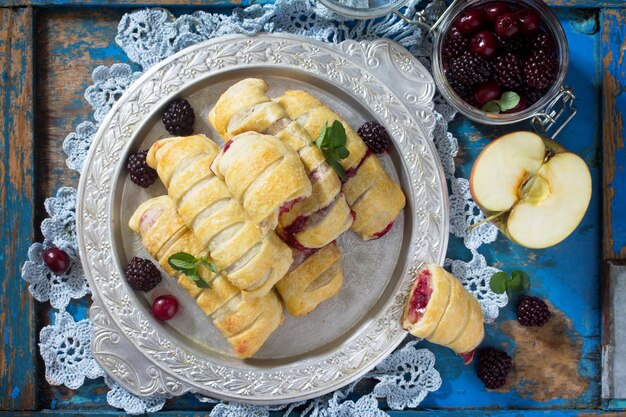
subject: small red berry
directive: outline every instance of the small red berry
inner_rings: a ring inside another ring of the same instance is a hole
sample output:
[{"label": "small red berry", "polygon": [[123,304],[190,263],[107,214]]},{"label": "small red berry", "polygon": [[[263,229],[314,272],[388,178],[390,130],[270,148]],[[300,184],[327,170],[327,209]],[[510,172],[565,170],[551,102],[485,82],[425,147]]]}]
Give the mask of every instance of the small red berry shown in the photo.
[{"label": "small red berry", "polygon": [[474,98],[478,106],[481,107],[485,104],[490,101],[499,99],[502,93],[501,88],[498,84],[492,81],[488,81],[477,85],[474,89]]},{"label": "small red berry", "polygon": [[70,259],[66,252],[56,247],[53,247],[48,249],[43,252],[43,258],[44,262],[49,269],[56,274],[65,274],[69,270],[70,266]]},{"label": "small red berry", "polygon": [[485,5],[484,8],[483,14],[486,20],[493,25],[495,25],[496,18],[510,11],[508,5],[504,2],[493,2]]},{"label": "small red berry", "polygon": [[539,14],[531,9],[525,8],[519,10],[515,13],[517,17],[522,24],[522,29],[525,35],[531,34],[536,32],[540,29],[541,25],[541,18]]},{"label": "small red berry", "polygon": [[455,25],[458,30],[463,34],[468,35],[480,30],[484,23],[484,19],[482,13],[479,9],[475,8],[471,8],[462,12],[460,16],[457,19]]},{"label": "small red berry", "polygon": [[514,13],[506,13],[496,18],[495,29],[496,33],[500,36],[504,38],[511,38],[518,35],[522,30],[522,24]]},{"label": "small red berry", "polygon": [[159,320],[165,321],[169,320],[175,316],[178,311],[179,306],[176,298],[170,295],[163,295],[156,298],[153,303],[152,308],[152,312],[153,316]]},{"label": "small red berry", "polygon": [[470,48],[474,53],[479,54],[487,58],[493,57],[496,53],[498,49],[498,40],[496,36],[491,32],[487,31],[481,31],[474,35],[470,42]]}]

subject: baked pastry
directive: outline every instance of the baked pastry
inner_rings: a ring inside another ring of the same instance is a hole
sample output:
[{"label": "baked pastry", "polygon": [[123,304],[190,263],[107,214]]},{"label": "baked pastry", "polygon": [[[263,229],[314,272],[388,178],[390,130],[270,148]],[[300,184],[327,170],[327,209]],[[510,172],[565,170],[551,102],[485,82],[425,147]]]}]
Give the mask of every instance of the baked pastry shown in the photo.
[{"label": "baked pastry", "polygon": [[210,167],[219,150],[218,146],[204,135],[187,136],[158,140],[148,151],[147,163],[156,170],[174,203],[180,216],[204,248],[207,248],[215,264],[226,273],[231,283],[242,290],[245,297],[261,297],[266,295],[272,288],[287,272],[293,260],[291,250],[271,231],[264,235],[237,200],[231,194],[226,184],[211,171]]},{"label": "baked pastry", "polygon": [[309,133],[310,137],[317,137],[324,125],[330,125],[336,120],[342,123],[346,132],[346,146],[350,153],[349,157],[340,161],[349,178],[342,187],[347,202],[354,213],[355,218],[351,228],[365,240],[375,239],[381,237],[390,230],[396,218],[405,205],[405,197],[399,185],[394,182],[385,171],[377,157],[367,151],[367,146],[350,125],[331,109],[307,92],[299,90],[292,90],[287,92],[276,100],[285,110],[289,118],[299,123]]},{"label": "baked pastry", "polygon": [[304,316],[313,310],[322,302],[332,297],[338,293],[343,283],[343,269],[340,261],[341,253],[335,242],[317,250],[294,251],[294,262],[289,273],[277,283],[276,287],[288,310],[293,316]]},{"label": "baked pastry", "polygon": [[140,235],[145,248],[157,261],[162,268],[179,283],[194,300],[206,315],[212,318],[215,325],[224,335],[238,357],[246,358],[255,354],[272,332],[284,321],[284,316],[282,306],[275,292],[271,291],[262,297],[244,299],[239,289],[232,285],[223,273],[214,273],[201,264],[199,273],[204,281],[209,284],[211,288],[199,288],[183,274],[173,269],[168,262],[170,256],[179,252],[185,252],[198,257],[207,256],[207,250],[194,236],[178,214],[175,205],[168,195],[149,199],[138,207],[129,221],[129,227]]},{"label": "baked pastry", "polygon": [[239,81],[222,94],[209,115],[209,120],[218,133],[228,140],[239,132],[252,131],[276,136],[298,154],[312,185],[312,192],[309,197],[284,205],[280,208],[278,231],[291,246],[299,249],[324,247],[337,238],[340,234],[349,229],[353,221],[353,215],[341,191],[341,181],[326,161],[322,153],[306,130],[297,123],[290,120],[281,105],[273,101],[267,96],[268,86],[263,80],[250,78]]},{"label": "baked pastry", "polygon": [[484,337],[483,314],[478,300],[463,287],[459,280],[438,265],[430,264],[419,270],[415,283],[412,287],[402,319],[402,326],[415,336],[448,347],[461,355],[466,355],[470,353],[480,344]]},{"label": "baked pastry", "polygon": [[278,223],[279,212],[292,206],[294,202],[305,198],[311,195],[311,183],[298,156],[295,152],[276,137],[252,132],[247,132],[238,135],[229,140],[214,160],[212,164],[212,170],[220,178],[224,180],[234,197],[241,203],[253,222],[259,225],[264,233],[275,229]]}]

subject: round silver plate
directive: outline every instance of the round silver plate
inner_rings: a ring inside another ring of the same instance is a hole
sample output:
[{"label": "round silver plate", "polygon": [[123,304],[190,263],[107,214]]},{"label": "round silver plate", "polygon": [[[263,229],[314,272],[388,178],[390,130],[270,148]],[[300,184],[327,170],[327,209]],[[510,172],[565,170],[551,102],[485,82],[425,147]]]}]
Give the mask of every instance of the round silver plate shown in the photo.
[{"label": "round silver plate", "polygon": [[[373,368],[401,342],[406,334],[399,323],[411,279],[423,261],[443,263],[447,246],[448,228],[447,192],[443,173],[433,142],[434,117],[433,106],[434,82],[425,68],[406,50],[392,41],[355,42],[350,40],[336,45],[285,34],[263,34],[252,37],[238,36],[223,37],[190,47],[150,69],[124,93],[104,120],[92,144],[80,181],[77,212],[78,238],[84,267],[94,297],[89,313],[94,325],[92,348],[96,359],[114,380],[136,395],[180,395],[189,391],[221,399],[260,404],[287,403],[315,397],[344,386]],[[163,106],[175,97],[187,97],[196,111],[195,130],[220,141],[205,118],[213,103],[228,86],[246,77],[259,77],[268,81],[273,98],[292,87],[307,90],[327,103],[354,127],[374,119],[387,127],[395,143],[382,159],[389,173],[398,180],[407,197],[407,206],[388,235],[378,240],[366,243],[350,232],[340,238],[346,281],[339,294],[302,319],[287,315],[285,322],[270,338],[252,360],[238,360],[212,324],[172,280],[166,279],[156,289],[146,294],[132,291],[123,278],[123,268],[130,256],[148,256],[126,223],[140,202],[166,192],[160,182],[145,190],[131,183],[123,166],[129,153],[149,147],[155,140],[168,136],[159,119]],[[158,322],[150,315],[150,300],[167,291],[180,299],[183,310],[170,322]]]}]

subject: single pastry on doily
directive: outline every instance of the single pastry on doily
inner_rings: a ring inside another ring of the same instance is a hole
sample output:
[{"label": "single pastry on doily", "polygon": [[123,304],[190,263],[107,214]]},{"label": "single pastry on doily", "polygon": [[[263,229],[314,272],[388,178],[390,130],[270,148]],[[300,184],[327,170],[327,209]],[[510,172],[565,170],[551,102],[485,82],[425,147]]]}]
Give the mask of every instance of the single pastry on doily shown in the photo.
[{"label": "single pastry on doily", "polygon": [[209,121],[223,138],[229,139],[240,132],[253,131],[273,135],[277,137],[298,154],[312,185],[312,194],[306,198],[293,200],[281,207],[279,219],[279,232],[290,245],[299,249],[324,247],[352,226],[353,216],[344,196],[341,192],[341,183],[335,172],[327,163],[321,150],[317,147],[309,134],[297,123],[290,120],[281,105],[273,101],[267,96],[268,86],[266,82],[260,79],[248,78],[238,82],[226,90],[219,98],[209,115]]},{"label": "single pastry on doily", "polygon": [[202,311],[213,320],[214,325],[222,332],[238,357],[245,358],[254,355],[272,333],[284,320],[283,308],[279,299],[273,290],[262,297],[252,298],[243,298],[240,290],[231,284],[224,273],[213,273],[207,266],[199,265],[198,274],[211,287],[200,288],[183,273],[178,272],[171,267],[167,260],[174,254],[184,252],[199,258],[208,256],[208,250],[198,241],[179,215],[173,202],[168,195],[153,198],[143,203],[136,209],[129,222],[129,227],[141,237],[144,247],[167,273],[175,279],[196,302]]},{"label": "single pastry on doily", "polygon": [[461,355],[469,355],[482,341],[484,336],[483,317],[481,307],[478,301],[472,294],[468,292],[458,279],[438,265],[430,264],[420,270],[412,287],[402,319],[402,324],[412,335],[449,348]]},{"label": "single pastry on doily", "polygon": [[343,269],[341,263],[341,252],[334,241],[328,245],[318,250],[308,250],[294,251],[294,261],[288,274],[275,285],[288,310],[293,316],[303,316],[311,312],[322,302],[332,297],[338,293],[343,283]]},{"label": "single pastry on doily", "polygon": [[390,230],[396,218],[405,205],[405,197],[399,185],[394,182],[384,169],[378,158],[374,155],[367,151],[367,146],[350,125],[331,109],[309,93],[299,90],[290,90],[275,100],[285,109],[289,118],[300,124],[308,133],[312,137],[316,137],[325,125],[329,126],[336,120],[342,123],[346,133],[346,147],[350,153],[348,157],[340,161],[348,177],[342,188],[347,202],[355,215],[355,220],[350,228],[365,240],[380,238]]},{"label": "single pastry on doily", "polygon": [[273,231],[263,234],[239,202],[234,198],[225,182],[212,172],[211,165],[219,151],[219,147],[205,135],[194,135],[187,137],[177,137],[160,140],[153,144],[148,153],[147,163],[156,170],[174,203],[180,216],[204,248],[208,249],[211,257],[220,270],[225,271],[231,283],[242,290],[245,297],[261,297],[266,295],[272,288],[287,272],[293,260],[291,250]]},{"label": "single pastry on doily", "polygon": [[220,178],[224,180],[234,197],[241,203],[253,222],[259,225],[264,233],[276,228],[280,211],[286,210],[296,202],[311,195],[311,183],[298,155],[288,146],[274,136],[260,134],[255,132],[244,132],[230,139],[215,158],[212,164],[212,170]]}]

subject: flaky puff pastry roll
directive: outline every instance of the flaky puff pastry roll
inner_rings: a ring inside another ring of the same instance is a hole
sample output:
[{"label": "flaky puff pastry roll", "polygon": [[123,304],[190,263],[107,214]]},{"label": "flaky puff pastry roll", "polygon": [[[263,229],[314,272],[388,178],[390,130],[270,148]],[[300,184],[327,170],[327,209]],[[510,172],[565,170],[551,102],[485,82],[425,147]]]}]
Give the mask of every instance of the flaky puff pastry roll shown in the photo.
[{"label": "flaky puff pastry roll", "polygon": [[224,335],[238,357],[247,358],[255,354],[272,332],[284,321],[283,308],[274,290],[262,297],[243,300],[240,290],[231,284],[223,273],[215,274],[202,264],[199,269],[200,276],[211,288],[199,288],[183,274],[173,269],[168,262],[170,256],[181,251],[199,257],[207,257],[207,251],[186,226],[169,196],[160,196],[142,203],[135,211],[129,222],[129,227],[141,236],[144,247],[167,273],[175,279],[196,302],[203,312],[212,319],[215,325]]},{"label": "flaky puff pastry roll", "polygon": [[354,214],[355,218],[351,227],[353,231],[366,241],[379,238],[389,231],[398,215],[405,205],[405,197],[401,189],[385,171],[377,157],[367,152],[367,147],[354,129],[335,112],[309,93],[299,90],[292,90],[287,92],[276,100],[285,110],[290,118],[301,124],[311,137],[316,137],[325,124],[330,125],[336,120],[342,123],[346,132],[346,146],[350,153],[349,157],[340,161],[349,177],[342,187],[347,202]]},{"label": "flaky puff pastry roll", "polygon": [[430,264],[419,270],[415,283],[412,288],[402,319],[402,324],[412,335],[447,347],[462,355],[470,354],[482,341],[484,337],[483,314],[478,300],[463,287],[459,280],[439,266],[434,264]]},{"label": "flaky puff pastry roll", "polygon": [[340,194],[341,183],[335,172],[331,168],[307,131],[289,118],[281,105],[273,101],[267,96],[268,86],[266,82],[260,79],[249,78],[240,81],[229,88],[222,94],[209,114],[209,121],[223,137],[229,139],[238,133],[252,131],[275,136],[291,149],[298,154],[312,185],[311,195],[306,198],[293,200],[291,204],[286,204],[281,207],[279,217],[279,232],[290,245],[297,248],[321,248],[333,241],[342,233],[350,228],[353,218],[344,196]]},{"label": "flaky puff pastry roll", "polygon": [[276,287],[288,310],[293,316],[303,316],[311,312],[322,302],[332,297],[338,293],[343,283],[343,269],[341,263],[341,253],[335,242],[332,243],[316,251],[297,251],[294,255],[294,263],[291,270],[282,280],[277,283]]},{"label": "flaky puff pastry roll", "polygon": [[230,192],[226,184],[211,171],[210,167],[219,150],[218,146],[204,135],[187,136],[158,140],[148,151],[147,163],[156,170],[183,221],[191,230],[196,238],[209,252],[216,265],[225,272],[233,285],[242,290],[245,297],[263,297],[271,290],[275,283],[286,274],[293,260],[290,248],[277,237],[273,231],[264,235],[261,231],[250,219],[246,211]]},{"label": "flaky puff pastry roll", "polygon": [[312,190],[311,183],[297,154],[280,140],[274,136],[264,135],[254,132],[247,132],[238,135],[229,140],[213,161],[212,170],[220,178],[224,180],[233,195],[242,205],[249,215],[252,221],[259,226],[264,233],[277,227],[279,212],[289,207],[295,202],[310,196]]}]

